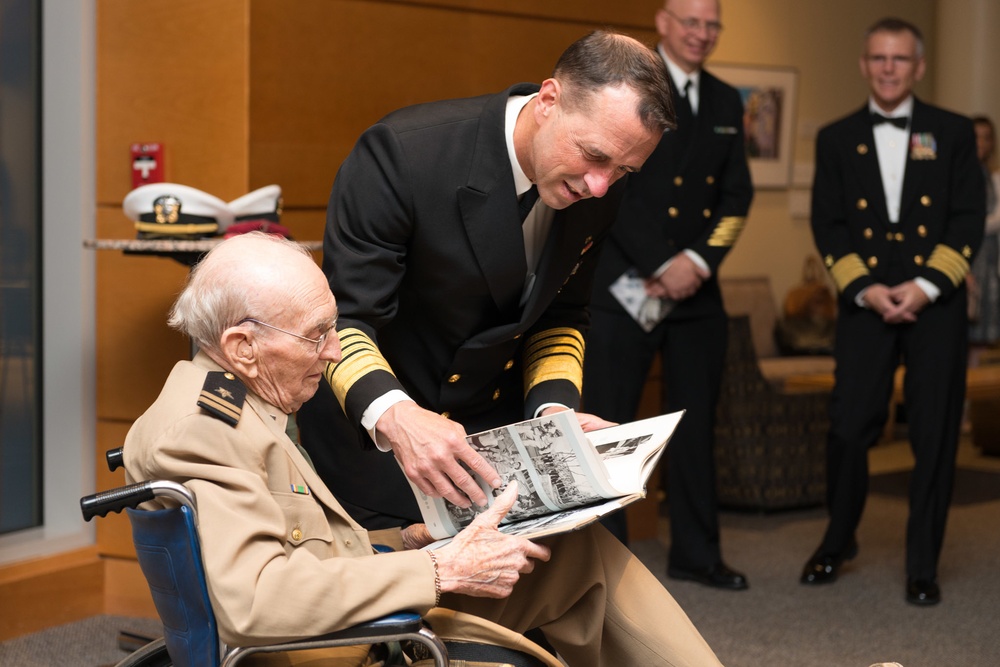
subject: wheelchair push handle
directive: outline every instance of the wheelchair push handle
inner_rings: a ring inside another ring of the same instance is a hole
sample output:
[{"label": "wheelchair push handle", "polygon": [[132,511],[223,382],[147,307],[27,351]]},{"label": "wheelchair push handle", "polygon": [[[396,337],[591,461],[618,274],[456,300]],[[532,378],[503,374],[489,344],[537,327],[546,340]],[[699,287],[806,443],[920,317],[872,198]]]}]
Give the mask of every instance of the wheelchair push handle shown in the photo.
[{"label": "wheelchair push handle", "polygon": [[124,465],[124,458],[123,447],[116,447],[118,448],[111,449],[106,452],[106,460],[109,470],[113,472]]},{"label": "wheelchair push handle", "polygon": [[151,482],[147,481],[133,484],[94,494],[81,498],[80,503],[84,519],[88,521],[95,516],[105,517],[109,512],[119,513],[126,508],[134,508],[142,503],[153,499],[156,495]]}]

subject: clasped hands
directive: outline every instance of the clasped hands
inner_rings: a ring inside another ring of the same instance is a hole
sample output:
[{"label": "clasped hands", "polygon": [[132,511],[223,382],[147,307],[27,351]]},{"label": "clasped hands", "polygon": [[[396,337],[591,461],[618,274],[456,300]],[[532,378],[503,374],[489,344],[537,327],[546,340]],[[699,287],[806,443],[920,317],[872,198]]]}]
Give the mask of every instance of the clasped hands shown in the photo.
[{"label": "clasped hands", "polygon": [[667,299],[675,301],[681,301],[694,295],[711,274],[700,267],[685,253],[679,253],[671,261],[666,269],[656,276],[647,278],[644,284],[647,295],[654,298]]},{"label": "clasped hands", "polygon": [[891,287],[879,283],[872,285],[866,289],[863,298],[864,303],[872,310],[880,314],[885,323],[890,324],[912,323],[916,321],[919,313],[930,303],[930,299],[914,280],[910,280]]}]

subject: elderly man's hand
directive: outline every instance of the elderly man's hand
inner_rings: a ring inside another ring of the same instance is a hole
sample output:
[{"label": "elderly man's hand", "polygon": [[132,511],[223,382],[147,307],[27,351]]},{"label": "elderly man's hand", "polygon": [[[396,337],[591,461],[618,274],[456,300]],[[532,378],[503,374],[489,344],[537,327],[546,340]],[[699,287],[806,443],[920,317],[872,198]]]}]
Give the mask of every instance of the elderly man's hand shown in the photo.
[{"label": "elderly man's hand", "polygon": [[401,530],[401,538],[405,549],[410,550],[420,549],[429,544],[435,541],[425,523],[418,523],[407,526]]},{"label": "elderly man's hand", "polygon": [[478,597],[503,598],[509,596],[521,573],[528,573],[534,570],[534,560],[548,561],[550,554],[549,548],[520,537],[506,535],[498,531],[497,527],[517,498],[517,483],[512,482],[488,510],[476,517],[472,523],[456,535],[452,542],[437,551],[441,591],[458,593]]},{"label": "elderly man's hand", "polygon": [[424,409],[412,402],[404,401],[391,406],[377,422],[376,429],[380,437],[389,443],[406,476],[426,494],[432,497],[442,497],[460,507],[467,508],[474,502],[483,507],[486,503],[486,496],[463,464],[486,480],[494,489],[500,485],[500,478],[490,464],[467,443],[465,430],[461,425],[438,414]]}]

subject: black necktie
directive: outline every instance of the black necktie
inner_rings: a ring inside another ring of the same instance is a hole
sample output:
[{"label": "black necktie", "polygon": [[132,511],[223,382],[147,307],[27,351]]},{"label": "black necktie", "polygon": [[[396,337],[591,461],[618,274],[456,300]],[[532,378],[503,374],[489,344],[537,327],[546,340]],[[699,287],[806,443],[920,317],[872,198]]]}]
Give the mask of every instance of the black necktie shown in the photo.
[{"label": "black necktie", "polygon": [[678,107],[678,122],[689,122],[693,120],[694,116],[693,108],[690,101],[690,92],[692,85],[690,78],[686,83],[679,98]]},{"label": "black necktie", "polygon": [[889,123],[900,129],[906,129],[909,121],[909,118],[905,116],[897,117],[886,117],[876,112],[872,112],[871,117],[873,126],[877,126],[882,123]]},{"label": "black necktie", "polygon": [[680,93],[677,97],[676,106],[676,115],[677,129],[671,132],[676,135],[674,142],[674,148],[681,155],[685,154],[690,144],[690,140],[694,130],[695,119],[688,95],[692,84],[689,79]]},{"label": "black necktie", "polygon": [[520,220],[523,224],[538,198],[538,193],[537,186],[533,184],[523,195],[522,195],[518,204],[518,208]]}]

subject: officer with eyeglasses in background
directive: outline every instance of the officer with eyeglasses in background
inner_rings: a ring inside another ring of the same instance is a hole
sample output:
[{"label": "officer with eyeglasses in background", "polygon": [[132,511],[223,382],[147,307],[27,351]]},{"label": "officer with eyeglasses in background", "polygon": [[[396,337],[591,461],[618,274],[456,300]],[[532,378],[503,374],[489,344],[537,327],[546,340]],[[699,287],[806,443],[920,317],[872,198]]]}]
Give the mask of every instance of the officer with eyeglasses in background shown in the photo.
[{"label": "officer with eyeglasses in background", "polygon": [[[713,447],[714,418],[727,342],[727,320],[717,279],[720,265],[741,234],[754,192],[746,158],[741,94],[703,68],[723,29],[717,0],[667,0],[654,19],[660,39],[657,49],[667,67],[678,116],[676,132],[667,132],[640,172],[630,176],[618,217],[600,260],[591,301],[592,320],[585,359],[583,409],[620,423],[634,420],[651,363],[658,351],[662,356],[663,411],[687,410],[668,450],[664,484],[667,489],[671,538],[667,575],[721,589],[739,590],[748,588],[747,577],[724,564],[720,546]],[[630,314],[614,294],[631,283],[647,304],[637,317]],[[627,535],[622,512],[605,522],[623,541]]]}]

